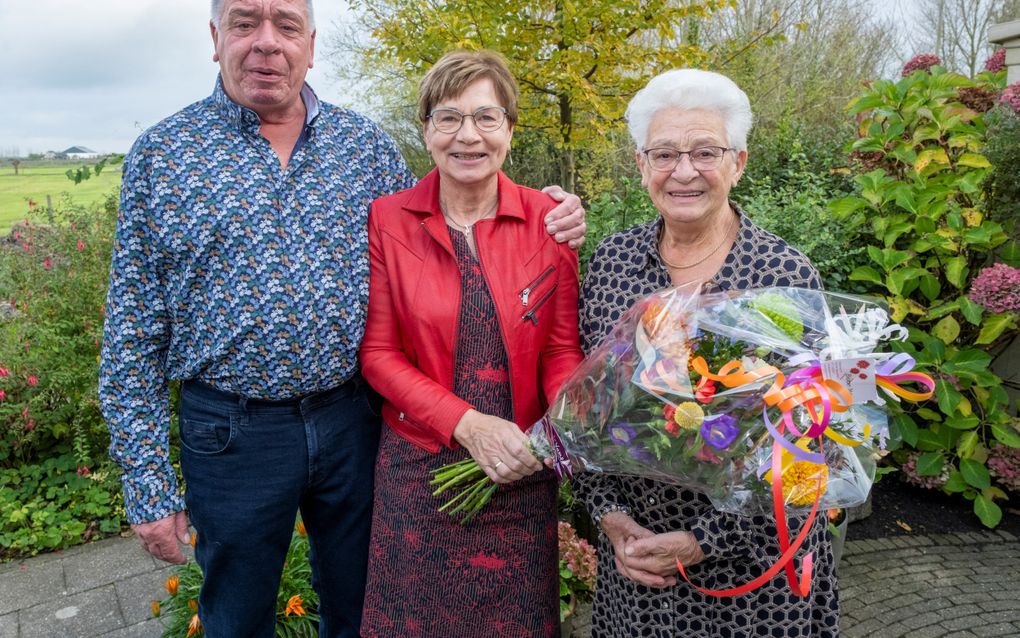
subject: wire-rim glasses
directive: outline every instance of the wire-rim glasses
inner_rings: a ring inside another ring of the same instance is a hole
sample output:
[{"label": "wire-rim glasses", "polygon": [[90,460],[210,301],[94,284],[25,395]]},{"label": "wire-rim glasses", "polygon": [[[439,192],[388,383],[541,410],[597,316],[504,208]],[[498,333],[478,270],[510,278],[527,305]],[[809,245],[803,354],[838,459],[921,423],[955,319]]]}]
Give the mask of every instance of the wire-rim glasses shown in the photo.
[{"label": "wire-rim glasses", "polygon": [[454,133],[460,130],[466,117],[471,117],[477,129],[488,132],[497,131],[503,124],[507,115],[507,109],[497,106],[484,106],[469,114],[464,114],[454,108],[437,108],[427,115],[427,119],[431,119],[436,130],[443,133]]},{"label": "wire-rim glasses", "polygon": [[676,149],[666,147],[645,149],[642,151],[652,169],[661,172],[670,172],[674,171],[685,155],[689,156],[690,162],[695,169],[701,171],[713,170],[719,167],[724,156],[727,151],[733,151],[737,149],[718,146],[704,146],[685,151],[680,151]]}]

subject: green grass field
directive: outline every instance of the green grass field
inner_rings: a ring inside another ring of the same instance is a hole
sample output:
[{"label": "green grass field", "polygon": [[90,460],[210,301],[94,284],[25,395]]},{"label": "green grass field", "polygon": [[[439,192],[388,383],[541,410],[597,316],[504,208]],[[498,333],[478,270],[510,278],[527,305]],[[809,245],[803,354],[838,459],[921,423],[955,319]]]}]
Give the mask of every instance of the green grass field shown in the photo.
[{"label": "green grass field", "polygon": [[[0,235],[5,235],[13,223],[26,217],[29,210],[28,200],[36,201],[39,211],[45,211],[46,196],[50,194],[54,208],[59,208],[68,196],[74,204],[88,205],[99,201],[119,189],[121,178],[121,165],[106,167],[100,175],[76,185],[64,175],[68,169],[80,167],[84,162],[22,161],[17,177],[12,166],[6,159],[0,167]],[[96,162],[85,162],[91,166]]]}]

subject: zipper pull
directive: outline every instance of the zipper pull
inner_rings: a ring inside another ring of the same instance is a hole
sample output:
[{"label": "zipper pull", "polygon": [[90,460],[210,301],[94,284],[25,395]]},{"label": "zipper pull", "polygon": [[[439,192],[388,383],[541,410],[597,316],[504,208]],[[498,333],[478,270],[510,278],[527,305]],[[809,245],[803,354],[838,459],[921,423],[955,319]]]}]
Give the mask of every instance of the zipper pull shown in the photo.
[{"label": "zipper pull", "polygon": [[523,306],[528,306],[530,293],[531,293],[531,288],[526,288],[520,293],[520,298]]}]

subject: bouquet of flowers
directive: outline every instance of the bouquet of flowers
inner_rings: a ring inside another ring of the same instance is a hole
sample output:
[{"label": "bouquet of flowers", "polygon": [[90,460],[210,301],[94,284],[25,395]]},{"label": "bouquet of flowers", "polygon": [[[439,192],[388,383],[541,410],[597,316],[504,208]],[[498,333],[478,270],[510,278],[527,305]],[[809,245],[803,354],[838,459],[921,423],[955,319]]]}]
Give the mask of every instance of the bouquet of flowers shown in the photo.
[{"label": "bouquet of flowers", "polygon": [[[799,511],[848,507],[865,501],[874,478],[876,454],[887,432],[884,401],[928,399],[935,385],[928,376],[911,371],[914,363],[907,355],[884,351],[883,343],[906,337],[906,330],[890,322],[887,312],[872,299],[792,287],[692,295],[680,289],[663,290],[636,303],[599,347],[578,368],[563,385],[543,420],[529,432],[536,456],[553,458],[558,469],[570,472],[578,470],[637,475],[671,482],[705,493],[719,510],[745,514],[780,510]],[[458,511],[472,513],[493,494],[484,486],[484,474],[478,469],[470,489],[461,491]],[[438,492],[466,485],[453,480],[471,469],[471,460],[462,463],[458,475],[449,467],[437,474]],[[912,383],[920,386],[920,393],[903,387]]]}]

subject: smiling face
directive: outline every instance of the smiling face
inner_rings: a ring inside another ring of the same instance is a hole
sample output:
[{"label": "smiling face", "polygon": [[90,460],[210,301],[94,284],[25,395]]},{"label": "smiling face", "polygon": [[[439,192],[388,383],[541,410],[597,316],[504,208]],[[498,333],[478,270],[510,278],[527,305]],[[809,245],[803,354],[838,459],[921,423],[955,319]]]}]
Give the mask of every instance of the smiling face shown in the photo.
[{"label": "smiling face", "polygon": [[304,0],[225,0],[218,28],[210,23],[215,49],[214,61],[219,62],[225,91],[236,103],[254,110],[263,120],[301,107],[300,93],[308,70],[313,64],[315,32],[311,30]]},{"label": "smiling face", "polygon": [[[477,185],[495,177],[501,167],[510,147],[513,127],[508,117],[499,129],[490,132],[479,130],[471,117],[465,117],[459,130],[453,133],[443,133],[436,130],[430,119],[426,120],[424,132],[425,143],[442,177],[448,184]],[[492,81],[486,77],[472,83],[458,96],[441,99],[434,107],[455,109],[463,114],[471,114],[484,106],[504,106],[498,98]]]},{"label": "smiling face", "polygon": [[[655,171],[649,166],[644,154],[639,151],[636,157],[642,176],[642,183],[647,189],[654,204],[666,222],[695,223],[719,219],[729,210],[728,197],[731,188],[738,183],[748,154],[743,150],[738,152],[726,151],[718,168],[711,170],[697,171],[692,165],[688,156],[684,156],[673,172]],[[699,109],[684,110],[666,107],[654,115],[648,129],[644,148],[670,148],[683,151],[705,146],[729,147],[723,119],[717,112]]]}]

